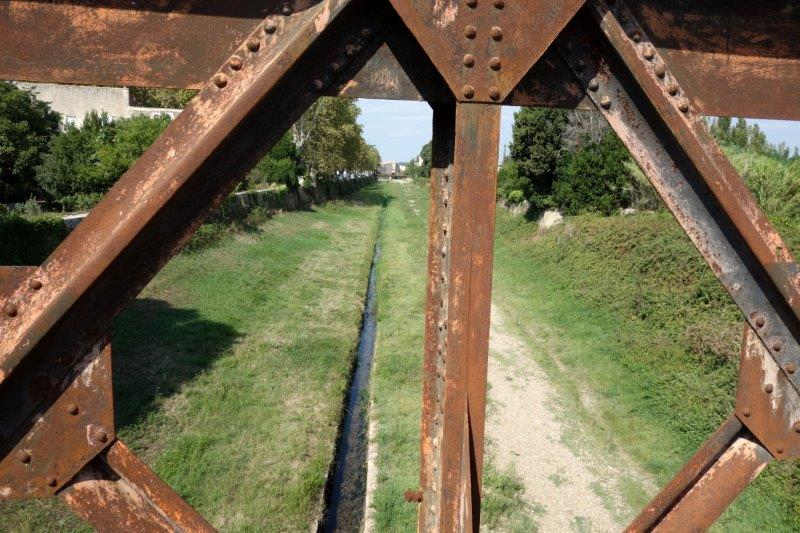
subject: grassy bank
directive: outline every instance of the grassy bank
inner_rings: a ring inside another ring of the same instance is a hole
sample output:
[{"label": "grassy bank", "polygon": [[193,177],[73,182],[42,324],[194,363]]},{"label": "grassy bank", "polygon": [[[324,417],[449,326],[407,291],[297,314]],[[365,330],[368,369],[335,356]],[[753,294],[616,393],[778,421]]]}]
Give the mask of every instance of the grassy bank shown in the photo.
[{"label": "grassy bank", "polygon": [[[534,223],[500,210],[497,228],[495,271],[495,301],[516,323],[520,334],[541,349],[543,335],[547,346],[538,351],[541,364],[571,402],[578,404],[582,391],[589,391],[595,399],[591,413],[576,413],[609,447],[622,447],[661,482],[666,482],[732,410],[742,323],[741,316],[669,213],[644,213],[628,217],[576,217],[542,234]],[[792,531],[800,527],[800,499],[797,495],[800,473],[791,463],[773,464],[730,508],[715,527],[727,531],[754,531],[768,525],[771,531]],[[636,508],[652,496],[630,489],[625,495]],[[796,242],[796,228],[788,240]]]},{"label": "grassy bank", "polygon": [[[378,268],[378,333],[371,386],[374,416],[377,421],[377,487],[374,494],[375,530],[379,532],[407,532],[416,530],[417,506],[404,501],[403,492],[419,486],[419,450],[424,334],[424,314],[427,267],[427,228],[428,194],[427,184],[414,183],[405,184],[387,183],[381,185],[388,199],[381,237],[381,258]],[[515,514],[525,505],[520,498],[523,487],[513,474],[495,468],[489,446],[484,478],[483,522],[492,526],[515,520]]]},{"label": "grassy bank", "polygon": [[[162,271],[114,325],[114,358],[116,413],[119,434],[156,472],[222,531],[305,531],[320,513],[320,497],[333,448],[359,327],[361,312],[382,197],[376,187],[368,187],[347,200],[331,202],[314,210],[281,214],[246,232],[233,233],[216,245],[179,255]],[[62,531],[82,528],[81,524],[51,502],[0,506],[0,522],[7,531]]]}]

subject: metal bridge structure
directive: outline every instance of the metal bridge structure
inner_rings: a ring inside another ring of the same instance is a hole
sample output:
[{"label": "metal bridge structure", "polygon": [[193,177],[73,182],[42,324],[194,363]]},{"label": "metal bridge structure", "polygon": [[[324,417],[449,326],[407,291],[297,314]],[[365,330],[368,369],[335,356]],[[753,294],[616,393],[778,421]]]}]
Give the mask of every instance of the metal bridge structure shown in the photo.
[{"label": "metal bridge structure", "polygon": [[788,0],[692,2],[685,0],[81,0],[0,0],[0,79],[102,85],[200,89],[197,96],[41,266],[0,268],[0,499],[57,497],[100,531],[213,531],[212,527],[115,437],[109,333],[112,321],[189,238],[207,214],[320,95],[425,100],[433,107],[433,152],[419,490],[408,495],[419,507],[418,530],[428,532],[475,531],[479,529],[500,104],[595,109],[605,117],[740,309],[745,325],[735,411],[629,526],[630,531],[705,530],[770,461],[800,456],[800,271],[790,253],[708,131],[703,116],[741,116],[800,120],[800,6]]}]

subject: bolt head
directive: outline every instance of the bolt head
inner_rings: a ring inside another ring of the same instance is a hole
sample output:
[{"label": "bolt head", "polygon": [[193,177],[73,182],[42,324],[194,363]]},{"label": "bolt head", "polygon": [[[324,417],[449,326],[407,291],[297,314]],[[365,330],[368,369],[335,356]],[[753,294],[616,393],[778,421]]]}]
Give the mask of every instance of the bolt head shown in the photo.
[{"label": "bolt head", "polygon": [[776,449],[776,453],[781,454],[783,453],[783,448],[779,447],[777,448]]},{"label": "bolt head", "polygon": [[265,23],[264,29],[265,33],[269,34],[273,34],[277,30],[277,26],[276,22],[271,19],[268,19]]},{"label": "bolt head", "polygon": [[363,28],[361,31],[361,33],[362,37],[367,38],[371,36],[372,34],[372,29],[368,28]]},{"label": "bolt head", "polygon": [[100,426],[93,431],[92,435],[95,441],[105,444],[109,441],[109,437],[107,432]]},{"label": "bolt head", "polygon": [[497,101],[501,98],[501,94],[499,89],[498,88],[493,86],[489,88],[489,95],[491,99]]},{"label": "bolt head", "polygon": [[467,25],[465,28],[464,33],[465,37],[469,39],[473,39],[476,37],[477,33],[477,29],[475,26],[471,25]]},{"label": "bolt head", "polygon": [[767,394],[773,393],[774,387],[772,384],[767,384],[764,389]]},{"label": "bolt head", "polygon": [[475,94],[475,89],[473,86],[469,85],[465,85],[462,90],[463,96],[469,99],[473,98]]},{"label": "bolt head", "polygon": [[67,405],[67,412],[71,415],[75,416],[75,415],[79,414],[79,408],[75,403],[71,403]]},{"label": "bolt head", "polygon": [[318,91],[323,89],[324,87],[324,82],[320,79],[314,79],[312,83],[312,87],[316,90]]},{"label": "bolt head", "polygon": [[795,363],[793,362],[788,362],[784,367],[787,373],[792,374],[796,373],[797,368]]},{"label": "bolt head", "polygon": [[502,63],[500,59],[500,58],[495,56],[495,57],[490,58],[489,63],[490,68],[493,70],[497,71],[501,69]]},{"label": "bolt head", "polygon": [[633,41],[638,43],[639,42],[641,41],[641,34],[637,31],[638,32],[634,32],[631,37]]},{"label": "bolt head", "polygon": [[237,56],[233,56],[229,61],[229,65],[232,70],[237,71],[241,70],[243,66],[243,61],[241,57]]},{"label": "bolt head", "polygon": [[601,108],[608,109],[611,107],[611,101],[609,97],[607,96],[603,96],[600,101]]},{"label": "bolt head", "polygon": [[52,477],[48,479],[48,485],[51,487],[56,487],[58,483],[56,478]]},{"label": "bolt head", "polygon": [[494,7],[498,9],[502,9],[505,7],[505,3],[504,0],[495,0],[494,3]]},{"label": "bolt head", "polygon": [[4,306],[3,310],[6,315],[10,317],[15,317],[18,313],[18,309],[16,305],[10,302]]},{"label": "bolt head", "polygon": [[766,318],[762,315],[757,315],[754,320],[756,327],[760,329],[764,327],[766,323]]},{"label": "bolt head", "polygon": [[290,4],[288,3],[284,3],[281,10],[282,14],[287,16],[291,14],[292,12],[292,8]]},{"label": "bolt head", "polygon": [[776,352],[780,352],[783,348],[783,344],[781,340],[775,340],[771,342],[771,346],[772,350]]},{"label": "bolt head", "polygon": [[795,432],[800,433],[800,421],[793,423],[793,428]]},{"label": "bolt head", "polygon": [[673,82],[668,85],[667,90],[670,95],[676,95],[678,91],[678,87],[676,83]]},{"label": "bolt head", "polygon": [[34,290],[39,290],[41,289],[43,285],[41,281],[37,279],[31,279],[29,283],[29,287]]},{"label": "bolt head", "polygon": [[745,417],[750,417],[752,413],[751,412],[749,408],[745,408],[742,413],[744,416]]},{"label": "bolt head", "polygon": [[473,67],[475,63],[475,59],[474,55],[470,54],[466,54],[463,58],[463,65],[467,67]]},{"label": "bolt head", "polygon": [[224,88],[227,84],[228,83],[227,78],[224,74],[220,73],[216,73],[213,79],[213,83],[219,88]]},{"label": "bolt head", "polygon": [[678,108],[681,112],[686,113],[689,111],[689,104],[688,100],[684,99],[682,99],[678,104]]},{"label": "bolt head", "polygon": [[247,42],[246,46],[247,46],[248,50],[252,52],[256,52],[259,50],[260,46],[260,42],[258,39],[254,38],[250,38]]},{"label": "bolt head", "polygon": [[660,78],[664,78],[664,77],[666,73],[666,68],[664,63],[658,62],[655,66],[654,70],[656,75]]},{"label": "bolt head", "polygon": [[647,60],[651,60],[654,58],[655,54],[654,48],[650,45],[649,44],[644,48],[643,55]]},{"label": "bolt head", "polygon": [[31,462],[32,458],[31,454],[25,450],[20,450],[17,454],[19,461],[25,464],[29,464]]},{"label": "bolt head", "polygon": [[590,80],[588,85],[588,89],[594,92],[598,90],[599,88],[599,83],[597,79],[593,79],[591,80]]},{"label": "bolt head", "polygon": [[475,8],[477,5],[477,0],[466,0],[466,5],[471,8]]},{"label": "bolt head", "polygon": [[490,31],[490,34],[492,38],[496,41],[500,41],[503,37],[503,33],[502,29],[498,26],[493,26]]}]

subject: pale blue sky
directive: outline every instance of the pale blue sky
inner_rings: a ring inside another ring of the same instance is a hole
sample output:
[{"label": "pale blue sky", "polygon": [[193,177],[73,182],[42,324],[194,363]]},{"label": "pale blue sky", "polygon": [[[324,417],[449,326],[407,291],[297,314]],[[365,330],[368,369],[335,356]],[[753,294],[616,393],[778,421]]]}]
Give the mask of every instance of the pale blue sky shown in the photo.
[{"label": "pale blue sky", "polygon": [[[364,132],[367,142],[377,146],[384,161],[395,161],[402,162],[409,161],[418,154],[421,146],[430,140],[432,114],[430,106],[423,102],[418,102],[383,100],[368,100],[363,99],[358,101],[362,111],[359,121],[364,127]],[[792,148],[796,146],[800,147],[800,122],[772,120],[754,120],[766,134],[769,142],[776,144],[784,142]],[[519,108],[503,106],[501,128],[501,157],[505,146],[510,142],[514,112]]]}]

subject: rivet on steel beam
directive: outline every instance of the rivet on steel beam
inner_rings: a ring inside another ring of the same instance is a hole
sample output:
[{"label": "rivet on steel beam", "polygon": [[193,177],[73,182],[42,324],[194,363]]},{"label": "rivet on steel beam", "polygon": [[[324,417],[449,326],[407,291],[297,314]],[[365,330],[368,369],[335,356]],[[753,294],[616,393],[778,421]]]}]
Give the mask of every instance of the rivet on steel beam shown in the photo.
[{"label": "rivet on steel beam", "polygon": [[502,9],[505,7],[505,3],[504,0],[495,0],[494,3],[494,7],[498,9]]},{"label": "rivet on steel beam", "polygon": [[501,94],[499,89],[498,88],[493,86],[489,88],[489,95],[491,99],[496,101],[500,99],[501,98]]},{"label": "rivet on steel beam", "polygon": [[791,374],[795,373],[797,368],[795,363],[793,362],[788,362],[784,367],[787,373]]},{"label": "rivet on steel beam", "polygon": [[75,403],[71,403],[67,405],[67,412],[71,415],[75,416],[75,415],[79,414],[79,408]]},{"label": "rivet on steel beam", "polygon": [[240,70],[243,66],[243,59],[238,56],[233,56],[229,61],[229,65],[232,70],[236,71]]},{"label": "rivet on steel beam", "polygon": [[634,32],[631,37],[633,41],[638,43],[639,42],[641,41],[641,34],[637,31],[638,32]]},{"label": "rivet on steel beam", "polygon": [[764,389],[767,394],[769,394],[773,392],[774,388],[772,384],[767,384]]},{"label": "rivet on steel beam", "polygon": [[475,91],[474,87],[470,85],[465,85],[462,90],[464,97],[470,99],[474,97]]},{"label": "rivet on steel beam", "polygon": [[644,49],[643,53],[643,57],[648,60],[652,60],[654,58],[655,54],[654,48],[649,44],[647,44]]},{"label": "rivet on steel beam", "polygon": [[600,105],[605,109],[609,109],[611,105],[611,101],[609,97],[607,96],[603,96],[600,101]]},{"label": "rivet on steel beam", "polygon": [[668,93],[673,96],[677,94],[678,90],[678,85],[674,82],[670,82],[670,83],[667,88]]},{"label": "rivet on steel beam", "polygon": [[475,57],[471,54],[466,54],[463,58],[463,62],[464,66],[469,67],[473,67],[475,63]]},{"label": "rivet on steel beam", "polygon": [[764,315],[760,314],[759,314],[755,316],[754,321],[756,327],[760,329],[764,327],[766,323],[766,319]]},{"label": "rivet on steel beam", "polygon": [[681,112],[685,113],[689,111],[689,104],[688,100],[684,99],[682,99],[678,104],[678,108]]},{"label": "rivet on steel beam", "polygon": [[268,19],[265,23],[264,30],[266,34],[273,34],[277,30],[277,26],[276,22],[271,19]]},{"label": "rivet on steel beam", "polygon": [[477,5],[477,0],[466,0],[466,4],[468,7],[475,8]]},{"label": "rivet on steel beam", "polygon": [[783,452],[783,448],[779,447],[775,449],[777,454],[782,454]]},{"label": "rivet on steel beam", "polygon": [[92,438],[97,441],[101,443],[107,443],[109,439],[108,433],[102,428],[96,428],[92,433]]},{"label": "rivet on steel beam", "polygon": [[477,29],[474,25],[469,25],[465,27],[464,33],[465,37],[469,39],[473,39],[476,37],[477,33]]},{"label": "rivet on steel beam", "polygon": [[800,433],[800,421],[794,423],[793,428],[795,432]]},{"label": "rivet on steel beam", "polygon": [[6,315],[10,317],[15,317],[18,313],[18,309],[16,305],[10,302],[5,305],[3,310]]},{"label": "rivet on steel beam", "polygon": [[498,26],[493,26],[490,31],[490,34],[492,38],[496,41],[500,41],[503,37],[503,33],[502,29]]},{"label": "rivet on steel beam", "polygon": [[222,73],[218,73],[214,75],[213,81],[216,86],[221,89],[222,88],[226,86],[228,81],[226,76]]},{"label": "rivet on steel beam", "polygon": [[52,477],[48,479],[48,485],[51,487],[56,487],[58,483],[56,478],[54,477]]},{"label": "rivet on steel beam", "polygon": [[588,89],[593,92],[598,90],[599,88],[599,83],[597,79],[593,79],[589,81],[588,85]]},{"label": "rivet on steel beam", "polygon": [[31,462],[32,457],[30,453],[24,450],[20,450],[17,455],[19,461],[25,464],[27,464]]},{"label": "rivet on steel beam", "polygon": [[330,65],[331,70],[335,72],[339,71],[341,69],[341,65],[337,62],[332,62]]},{"label": "rivet on steel beam", "polygon": [[745,408],[743,411],[743,415],[746,417],[750,417],[751,416],[751,412],[749,408]]},{"label": "rivet on steel beam", "polygon": [[655,66],[654,70],[656,75],[660,78],[664,78],[664,77],[666,73],[666,67],[664,63],[660,62],[658,62]]},{"label": "rivet on steel beam", "polygon": [[372,34],[372,29],[368,28],[363,28],[361,31],[361,33],[362,37],[367,38],[371,36]]},{"label": "rivet on steel beam", "polygon": [[287,16],[292,14],[292,8],[290,4],[288,3],[284,3],[281,10],[283,15],[287,15]]},{"label": "rivet on steel beam", "polygon": [[320,79],[314,79],[312,83],[312,86],[315,90],[319,91],[323,89],[324,87],[324,82]]},{"label": "rivet on steel beam", "polygon": [[29,287],[34,290],[38,290],[42,288],[43,285],[41,281],[37,279],[31,279],[29,283]]},{"label": "rivet on steel beam", "polygon": [[502,64],[500,58],[495,56],[495,57],[490,58],[489,63],[489,65],[491,69],[496,71],[501,69]]},{"label": "rivet on steel beam", "polygon": [[252,52],[256,52],[259,50],[260,46],[260,42],[258,39],[254,38],[250,38],[247,42],[247,48]]},{"label": "rivet on steel beam", "polygon": [[772,350],[776,352],[780,352],[782,350],[783,346],[783,342],[779,339],[775,339],[770,342]]}]

